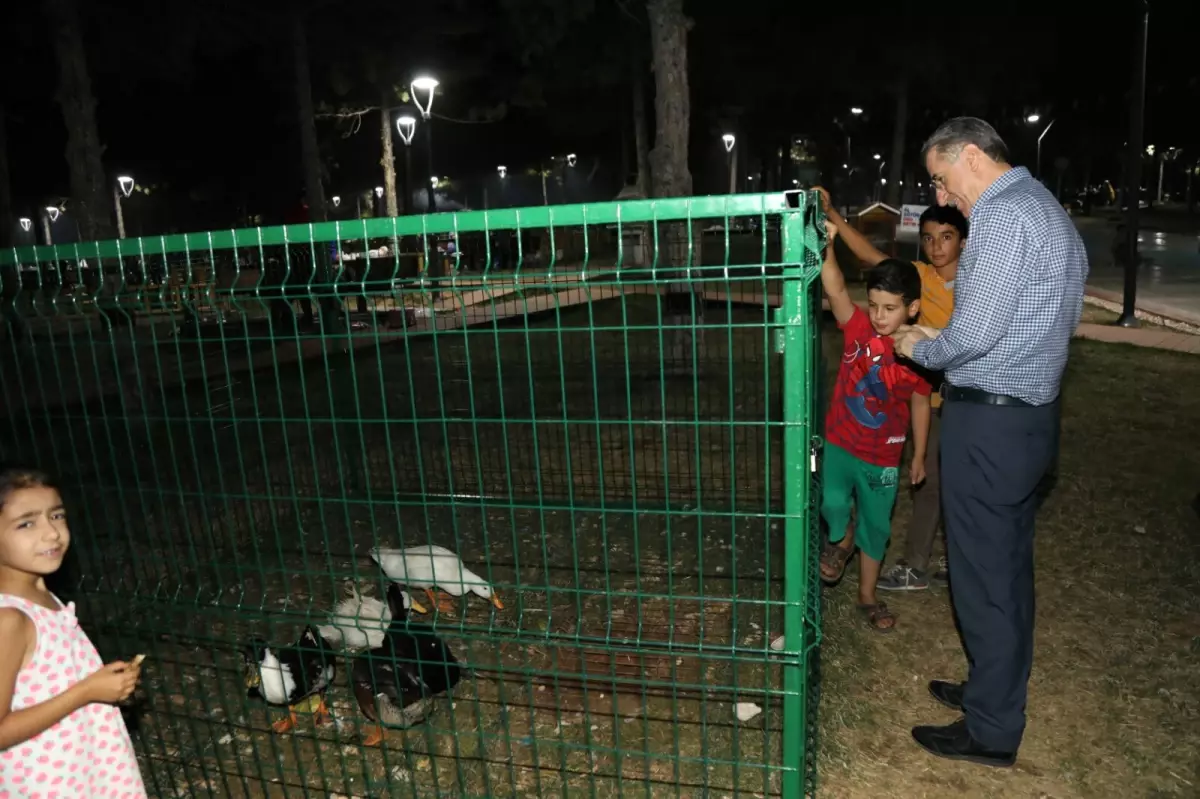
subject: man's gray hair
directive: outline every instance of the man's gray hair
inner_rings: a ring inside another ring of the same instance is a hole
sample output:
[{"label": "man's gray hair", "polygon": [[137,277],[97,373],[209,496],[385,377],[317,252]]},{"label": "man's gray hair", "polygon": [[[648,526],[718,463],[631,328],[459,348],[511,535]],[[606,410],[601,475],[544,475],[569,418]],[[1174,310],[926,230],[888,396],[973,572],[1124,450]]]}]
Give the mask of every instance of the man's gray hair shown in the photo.
[{"label": "man's gray hair", "polygon": [[956,117],[945,122],[924,142],[921,152],[923,160],[930,151],[955,159],[965,146],[974,145],[992,160],[1001,163],[1009,163],[1009,154],[1007,146],[994,128],[988,123],[981,119],[973,117]]}]

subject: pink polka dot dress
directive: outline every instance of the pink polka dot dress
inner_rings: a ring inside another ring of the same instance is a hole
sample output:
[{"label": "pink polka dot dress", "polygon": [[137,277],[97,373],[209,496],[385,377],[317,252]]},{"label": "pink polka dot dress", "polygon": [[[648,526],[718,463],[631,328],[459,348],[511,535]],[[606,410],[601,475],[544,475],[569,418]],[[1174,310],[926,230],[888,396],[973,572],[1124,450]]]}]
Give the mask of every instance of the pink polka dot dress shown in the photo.
[{"label": "pink polka dot dress", "polygon": [[[131,742],[118,707],[104,704],[91,704],[80,709],[36,737],[0,752],[0,799],[140,799],[147,796]],[[12,701],[12,710],[20,710],[53,698],[103,666],[98,653],[78,623],[72,603],[56,612],[15,596],[0,594],[0,607],[18,609],[33,620],[37,634],[36,651],[28,664],[19,672]]]}]

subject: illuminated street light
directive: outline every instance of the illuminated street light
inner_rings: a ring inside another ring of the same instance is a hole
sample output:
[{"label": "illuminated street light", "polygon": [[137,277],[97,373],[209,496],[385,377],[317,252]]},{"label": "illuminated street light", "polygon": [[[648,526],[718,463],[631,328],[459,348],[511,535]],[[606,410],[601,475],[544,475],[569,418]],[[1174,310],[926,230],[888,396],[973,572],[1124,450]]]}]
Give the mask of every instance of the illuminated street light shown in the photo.
[{"label": "illuminated street light", "polygon": [[507,171],[507,167],[503,165],[497,166],[497,171],[501,179],[506,178]]},{"label": "illuminated street light", "polygon": [[30,218],[22,217],[19,221],[20,226],[23,232],[28,232],[32,229],[32,221]]},{"label": "illuminated street light", "polygon": [[874,160],[881,160],[881,155],[877,153],[872,156]]},{"label": "illuminated street light", "polygon": [[721,136],[726,152],[732,152],[735,145],[736,139],[735,135],[731,133],[726,133]]},{"label": "illuminated street light", "polygon": [[407,146],[411,145],[412,140],[415,134],[415,129],[417,122],[415,117],[406,114],[401,116],[397,120],[397,128],[403,143]]},{"label": "illuminated street light", "polygon": [[[438,80],[426,75],[415,78],[410,85],[410,92],[423,118],[427,120],[430,118],[431,111],[435,90],[439,84]],[[423,105],[417,92],[427,92],[427,97]]]},{"label": "illuminated street light", "polygon": [[130,196],[135,185],[134,179],[129,176],[119,176],[117,179],[117,185],[113,192],[118,234],[119,239],[124,239],[126,236],[122,199]]},{"label": "illuminated street light", "polygon": [[860,115],[863,113],[863,109],[860,107],[851,107],[850,110],[851,114],[856,115]]},{"label": "illuminated street light", "polygon": [[377,186],[374,190],[377,198],[382,198],[385,189],[381,186]]},{"label": "illuminated street light", "polygon": [[340,196],[335,195],[332,198],[333,205],[336,207],[340,206],[341,200]]},{"label": "illuminated street light", "polygon": [[566,156],[568,166],[573,167],[577,164],[577,158],[576,154],[572,153]]},{"label": "illuminated street light", "polygon": [[[1035,165],[1035,177],[1040,177],[1040,167],[1042,144],[1042,140],[1056,121],[1052,119],[1041,132],[1037,139],[1037,153]],[[1040,122],[1041,118],[1040,114],[1035,113],[1027,116],[1026,122],[1030,124],[1036,124]]]},{"label": "illuminated street light", "polygon": [[47,206],[45,209],[48,216],[51,222],[56,222],[59,217],[61,212],[59,208],[54,206]]},{"label": "illuminated street light", "polygon": [[[431,118],[431,112],[435,91],[439,84],[437,80],[427,75],[420,75],[412,80],[410,87],[410,93],[423,119],[428,122]],[[436,210],[436,196],[434,190],[437,184],[434,173],[432,133],[432,125],[427,124],[425,134],[427,167],[431,182],[431,186],[427,191],[428,212],[433,214]],[[426,99],[422,104],[419,92],[427,92]]]}]

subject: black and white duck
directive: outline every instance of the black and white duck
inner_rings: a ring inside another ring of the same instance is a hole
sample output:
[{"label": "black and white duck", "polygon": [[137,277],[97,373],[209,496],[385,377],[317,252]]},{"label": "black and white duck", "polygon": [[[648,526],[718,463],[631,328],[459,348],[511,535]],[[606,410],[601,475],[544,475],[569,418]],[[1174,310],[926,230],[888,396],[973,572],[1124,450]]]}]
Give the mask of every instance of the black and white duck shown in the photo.
[{"label": "black and white duck", "polygon": [[273,648],[260,638],[253,639],[244,649],[245,679],[249,698],[260,698],[269,704],[288,707],[288,717],[273,724],[272,728],[277,733],[284,733],[295,727],[297,711],[314,714],[318,725],[328,724],[331,718],[323,697],[335,677],[335,657],[329,646],[313,626],[307,626],[295,646]]},{"label": "black and white duck", "polygon": [[362,712],[375,726],[362,743],[367,746],[376,746],[384,740],[384,727],[408,728],[424,722],[432,713],[438,696],[449,693],[462,678],[464,670],[444,641],[436,635],[431,626],[407,624],[407,610],[399,605],[389,591],[393,620],[380,646],[356,658],[351,667],[351,682],[354,694]]}]

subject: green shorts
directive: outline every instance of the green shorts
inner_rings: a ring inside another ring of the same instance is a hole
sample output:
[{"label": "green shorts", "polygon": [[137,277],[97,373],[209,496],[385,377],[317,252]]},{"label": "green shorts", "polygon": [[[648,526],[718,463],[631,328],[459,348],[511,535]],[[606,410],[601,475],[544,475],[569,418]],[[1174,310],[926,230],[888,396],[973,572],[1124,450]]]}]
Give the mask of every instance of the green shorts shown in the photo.
[{"label": "green shorts", "polygon": [[826,443],[823,452],[821,513],[829,528],[831,542],[838,542],[844,538],[853,506],[856,510],[856,544],[865,555],[877,561],[882,561],[890,535],[892,513],[898,492],[898,468],[877,466],[866,462],[837,446]]}]

